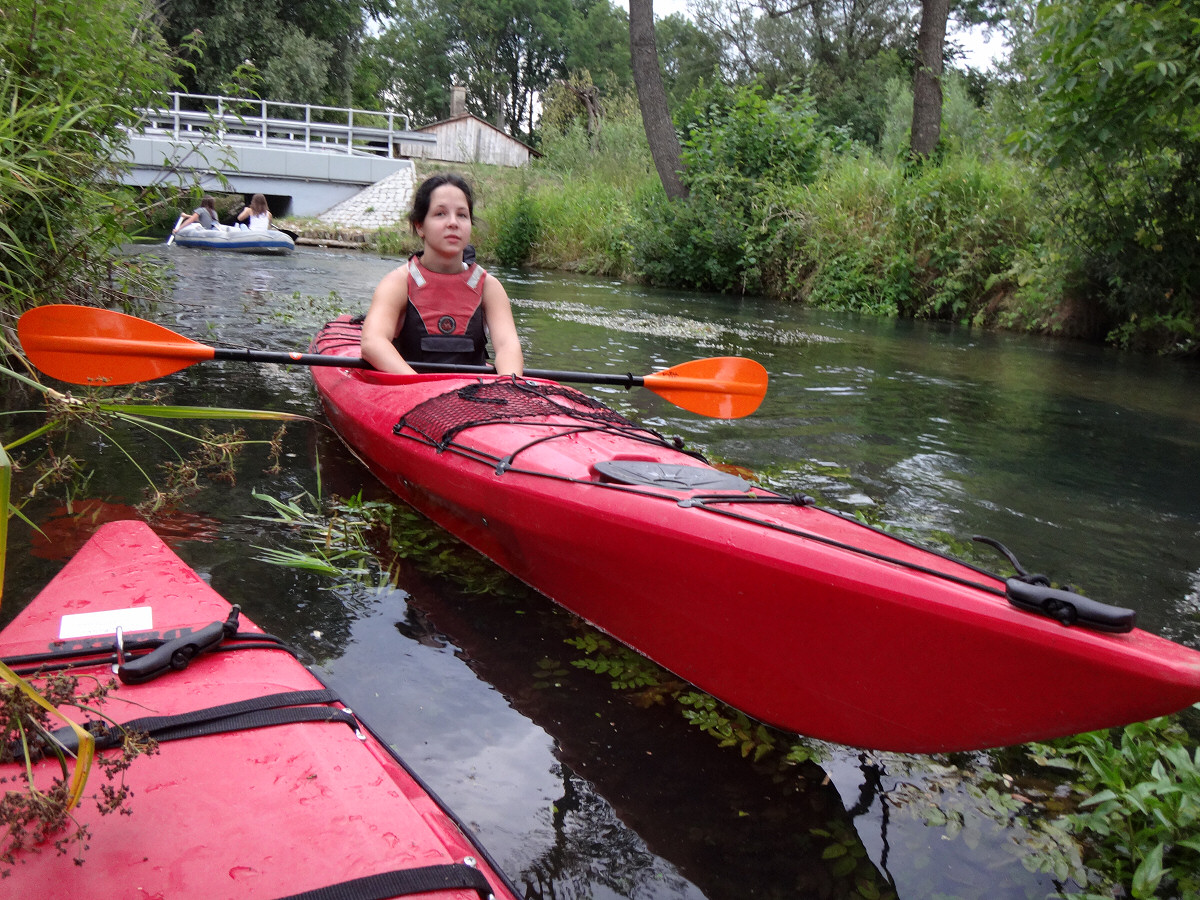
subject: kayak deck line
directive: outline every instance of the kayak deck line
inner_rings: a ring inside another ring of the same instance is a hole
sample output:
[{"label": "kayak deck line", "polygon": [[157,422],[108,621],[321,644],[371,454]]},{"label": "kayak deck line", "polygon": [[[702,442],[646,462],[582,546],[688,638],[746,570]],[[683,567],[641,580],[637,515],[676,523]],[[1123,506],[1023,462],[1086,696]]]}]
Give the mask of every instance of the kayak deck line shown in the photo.
[{"label": "kayak deck line", "polygon": [[[702,455],[625,419],[590,397],[578,410],[554,381],[460,374],[388,376],[358,368],[356,328],[344,319],[320,331],[310,349],[347,364],[311,370],[329,423],[360,461],[403,501],[545,596],[715,699],[780,729],[856,747],[922,753],[978,750],[1112,727],[1173,712],[1200,701],[1200,652],[1133,627],[1133,612],[1052,587],[1042,576],[1030,575],[995,541],[1018,573],[1008,579],[860,521],[852,515],[822,508],[802,493],[784,495],[736,479],[723,482]],[[540,415],[510,416],[499,394],[551,390],[556,403]],[[461,390],[490,402],[471,404],[484,409],[441,425],[425,414]],[[630,467],[652,477],[625,477]]]},{"label": "kayak deck line", "polygon": [[[119,747],[127,734],[146,735],[159,743],[286,724],[335,722],[348,725],[361,740],[362,735],[356,718],[347,709],[338,709],[327,704],[343,702],[334,691],[318,690],[279,692],[232,703],[195,709],[170,715],[141,717],[119,723],[102,721],[90,724],[89,730],[94,737],[96,751]],[[52,743],[30,746],[32,760],[40,758],[39,748],[56,744],[74,753],[77,748],[73,729],[67,727],[51,732]]]},{"label": "kayak deck line", "polygon": [[[1019,577],[1007,579],[978,566],[923,547],[839,512],[819,507],[814,499],[804,494],[785,495],[760,489],[741,478],[712,470],[703,454],[685,449],[680,439],[670,441],[658,432],[641,426],[571,387],[525,381],[511,375],[479,382],[432,397],[408,412],[392,429],[397,436],[419,435],[440,453],[450,449],[470,450],[469,445],[459,444],[454,439],[468,429],[497,424],[547,429],[552,432],[517,446],[503,458],[494,459],[496,475],[512,472],[616,489],[639,485],[692,492],[689,496],[659,495],[685,508],[697,508],[835,547],[1003,597],[1022,611],[1052,618],[1064,625],[1078,625],[1112,633],[1132,631],[1137,617],[1134,611],[1096,601],[1071,591],[1051,588],[1048,577],[1028,574],[1009,550],[994,539],[977,536],[973,539],[997,549],[1016,569]],[[579,479],[513,465],[517,455],[545,442],[588,433],[607,433],[681,451],[695,458],[702,466],[671,465],[634,460],[609,460],[593,463],[592,470],[602,478]],[[984,583],[828,537],[817,532],[717,508],[713,504],[782,504],[808,507],[842,518],[917,550],[968,568],[995,582]],[[719,489],[725,493],[695,494],[700,488]],[[561,420],[584,423],[570,426]]]},{"label": "kayak deck line", "polygon": [[[425,441],[440,453],[451,449],[471,458],[482,459],[469,445],[456,442],[454,438],[468,429],[498,424],[553,430],[516,448],[503,458],[490,458],[497,476],[508,472],[658,497],[685,507],[726,516],[838,548],[1005,597],[1004,579],[996,574],[916,544],[817,505],[813,498],[800,494],[790,496],[755,488],[737,476],[725,476],[740,485],[740,493],[691,494],[685,497],[642,489],[638,486],[692,489],[690,485],[673,486],[651,477],[629,480],[628,470],[615,476],[612,462],[593,465],[605,476],[601,479],[581,479],[541,470],[516,467],[513,460],[521,453],[544,442],[592,432],[614,434],[687,453],[707,466],[707,460],[698,452],[686,450],[654,430],[640,426],[576,390],[559,385],[542,385],[505,376],[502,380],[483,381],[436,396],[413,408],[392,429],[396,436]],[[714,507],[718,504],[780,504],[810,507],[830,515],[839,516],[907,546],[973,569],[997,583],[986,584],[833,539],[821,534]],[[676,466],[666,480],[678,480],[680,471],[688,470],[705,476],[710,471],[697,467]],[[625,470],[638,466],[638,460],[620,461]],[[567,426],[561,419],[585,421],[581,426]],[[567,406],[555,400],[567,400],[579,406]]]}]

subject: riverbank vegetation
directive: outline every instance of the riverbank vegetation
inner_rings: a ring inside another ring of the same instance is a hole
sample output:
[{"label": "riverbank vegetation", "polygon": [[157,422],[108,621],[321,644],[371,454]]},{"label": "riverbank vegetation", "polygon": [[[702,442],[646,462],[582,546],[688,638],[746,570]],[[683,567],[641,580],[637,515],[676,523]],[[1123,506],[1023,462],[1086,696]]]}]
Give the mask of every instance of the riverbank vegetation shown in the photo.
[{"label": "riverbank vegetation", "polygon": [[[1184,243],[1195,243],[1194,187],[1183,159],[1159,161],[1156,175],[1113,164],[1118,174],[1103,183],[1123,196],[1120,204],[1088,189],[1087,173],[1054,173],[1010,147],[1016,124],[1004,121],[1010,98],[998,90],[987,108],[975,105],[967,78],[953,74],[947,78],[943,149],[935,162],[914,163],[905,156],[904,116],[912,97],[899,79],[890,83],[891,110],[876,150],[821,125],[810,93],[765,95],[761,87],[709,88],[693,94],[694,114],[683,134],[689,198],[669,203],[662,194],[630,100],[616,104],[597,139],[577,120],[543,136],[544,156],[523,172],[480,171],[483,252],[502,262],[640,278],[653,284],[710,291],[760,293],[788,302],[875,315],[923,318],[1113,342],[1124,347],[1189,354],[1197,352],[1196,327],[1200,322],[1192,264],[1182,260]],[[1174,180],[1174,194],[1159,193],[1156,186]]]}]

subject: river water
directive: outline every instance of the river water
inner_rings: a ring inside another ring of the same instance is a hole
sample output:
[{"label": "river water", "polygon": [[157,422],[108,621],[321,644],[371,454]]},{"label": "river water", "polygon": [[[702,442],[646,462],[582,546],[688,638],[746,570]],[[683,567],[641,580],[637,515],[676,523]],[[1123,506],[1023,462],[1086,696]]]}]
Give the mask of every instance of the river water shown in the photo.
[{"label": "river water", "polygon": [[[303,494],[388,496],[320,423],[288,428],[281,471],[269,471],[265,445],[244,453],[235,483],[209,482],[159,523],[185,560],[261,625],[310,653],[315,667],[471,826],[526,896],[540,898],[764,898],[853,896],[1039,898],[1061,886],[1052,875],[1030,870],[1031,848],[1044,842],[1036,820],[1055,803],[1059,785],[1013,752],[932,757],[872,753],[812,742],[821,762],[782,766],[772,757],[756,762],[693,728],[668,704],[640,706],[596,675],[568,664],[580,655],[564,642],[583,627],[568,614],[484,568],[470,587],[401,559],[389,588],[267,564],[261,548],[301,546],[295,530],[255,518],[273,514],[253,493],[306,503]],[[747,299],[647,290],[601,278],[496,270],[512,297],[529,367],[645,373],[699,356],[745,355],[762,361],[772,378],[762,409],[747,419],[723,423],[678,410],[648,392],[587,388],[623,413],[720,460],[753,469],[770,488],[814,494],[823,504],[865,515],[939,549],[982,533],[1006,543],[1029,569],[1078,586],[1095,599],[1138,609],[1140,626],[1200,649],[1200,366],[1045,339],[991,334],[938,325],[837,316]],[[365,311],[375,282],[400,261],[303,247],[287,258],[256,258],[157,248],[173,269],[174,297],[149,315],[174,330],[207,343],[302,351],[318,325],[341,311]],[[321,418],[307,370],[216,363],[199,365],[137,391],[162,401],[288,411]],[[134,427],[102,437],[81,430],[68,448],[96,473],[83,494],[118,516],[143,498],[153,458],[173,458],[169,444]],[[64,515],[61,487],[26,508],[54,539],[47,544],[14,520],[1,625],[60,567],[86,527]],[[936,664],[937,647],[907,646],[898,635],[897,665]],[[991,787],[1031,801],[1021,809],[996,808],[985,792]],[[10,416],[6,441],[39,420]],[[250,438],[269,439],[274,424],[244,424]],[[1001,571],[1001,561],[982,554],[976,560]],[[9,410],[31,402],[12,394]]]}]

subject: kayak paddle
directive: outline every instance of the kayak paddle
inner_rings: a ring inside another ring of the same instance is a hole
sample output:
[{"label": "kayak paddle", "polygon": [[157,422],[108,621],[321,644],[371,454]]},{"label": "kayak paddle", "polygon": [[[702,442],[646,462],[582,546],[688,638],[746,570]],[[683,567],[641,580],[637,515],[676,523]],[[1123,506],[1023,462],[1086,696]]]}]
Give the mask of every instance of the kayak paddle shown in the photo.
[{"label": "kayak paddle", "polygon": [[170,246],[174,240],[175,236],[175,232],[184,218],[184,216],[180,215],[171,231],[165,245]]},{"label": "kayak paddle", "polygon": [[[23,314],[18,321],[18,337],[30,361],[44,373],[65,382],[97,386],[121,385],[156,379],[203,361],[218,360],[371,369],[370,364],[358,357],[211,347],[192,340],[155,323],[107,309],[57,304],[38,307]],[[703,415],[724,419],[744,417],[758,409],[767,389],[767,372],[759,362],[741,357],[718,357],[687,362],[656,373],[644,375],[525,370],[524,376],[571,383],[645,387],[676,406]],[[496,374],[491,367],[413,362],[413,368],[422,372],[447,372],[471,374]]]}]

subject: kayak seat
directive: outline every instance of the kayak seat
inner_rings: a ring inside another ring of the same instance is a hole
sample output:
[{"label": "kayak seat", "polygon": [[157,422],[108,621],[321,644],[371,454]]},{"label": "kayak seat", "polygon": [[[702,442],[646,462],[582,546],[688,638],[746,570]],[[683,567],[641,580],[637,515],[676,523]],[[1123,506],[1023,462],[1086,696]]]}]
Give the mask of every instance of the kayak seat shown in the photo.
[{"label": "kayak seat", "polygon": [[748,492],[751,487],[750,483],[737,476],[706,467],[672,464],[653,461],[629,460],[618,459],[595,462],[592,466],[592,471],[600,476],[600,480],[622,484],[655,487],[672,490],[716,492],[723,491]]}]

